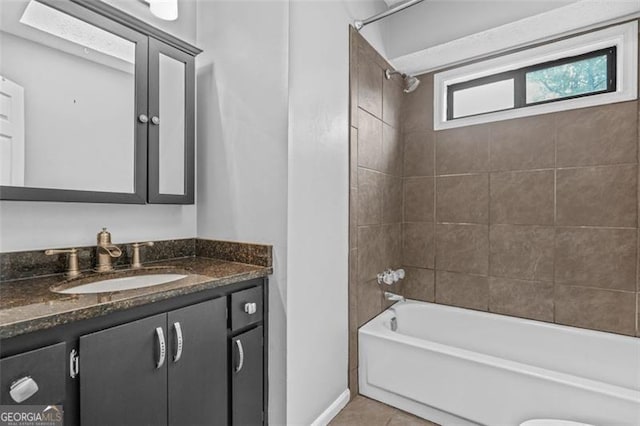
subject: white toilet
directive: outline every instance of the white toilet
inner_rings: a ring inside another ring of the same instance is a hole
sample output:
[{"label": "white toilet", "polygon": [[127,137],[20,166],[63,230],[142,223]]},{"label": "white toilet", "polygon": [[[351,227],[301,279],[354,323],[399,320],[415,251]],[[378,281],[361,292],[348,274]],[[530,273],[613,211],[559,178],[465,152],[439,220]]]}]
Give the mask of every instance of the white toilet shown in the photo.
[{"label": "white toilet", "polygon": [[551,419],[532,419],[524,422],[519,425],[522,426],[595,426],[585,423],[566,420]]}]

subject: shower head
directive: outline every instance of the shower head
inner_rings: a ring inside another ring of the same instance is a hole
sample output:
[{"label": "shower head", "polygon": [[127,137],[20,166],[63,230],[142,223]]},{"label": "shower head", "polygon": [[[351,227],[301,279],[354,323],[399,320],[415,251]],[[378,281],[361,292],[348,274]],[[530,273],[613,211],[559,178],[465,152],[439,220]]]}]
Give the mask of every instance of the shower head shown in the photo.
[{"label": "shower head", "polygon": [[394,70],[389,69],[385,70],[385,78],[390,80],[393,74],[399,74],[403,79],[404,87],[403,91],[406,93],[410,93],[414,91],[419,85],[420,81],[417,77],[396,71]]},{"label": "shower head", "polygon": [[404,79],[405,85],[404,92],[407,93],[413,92],[419,85],[420,84],[420,80],[414,76],[406,75],[405,74]]}]

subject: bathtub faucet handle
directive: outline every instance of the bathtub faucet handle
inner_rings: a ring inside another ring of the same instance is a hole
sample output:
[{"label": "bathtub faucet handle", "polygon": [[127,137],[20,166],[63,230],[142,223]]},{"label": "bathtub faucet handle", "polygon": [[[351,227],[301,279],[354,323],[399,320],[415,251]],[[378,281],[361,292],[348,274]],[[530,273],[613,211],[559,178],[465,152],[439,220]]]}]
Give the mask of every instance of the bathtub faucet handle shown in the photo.
[{"label": "bathtub faucet handle", "polygon": [[388,285],[392,285],[392,284],[397,282],[405,277],[405,273],[404,269],[398,269],[396,270],[388,269],[383,272],[378,274],[377,275],[377,280],[379,285],[383,283]]}]

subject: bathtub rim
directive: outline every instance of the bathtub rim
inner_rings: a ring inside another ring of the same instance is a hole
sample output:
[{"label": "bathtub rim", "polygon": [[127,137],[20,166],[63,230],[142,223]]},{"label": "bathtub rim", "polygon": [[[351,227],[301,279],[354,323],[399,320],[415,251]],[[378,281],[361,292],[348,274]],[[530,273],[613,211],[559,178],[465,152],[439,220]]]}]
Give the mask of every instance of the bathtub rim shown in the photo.
[{"label": "bathtub rim", "polygon": [[[489,317],[496,315],[506,318],[512,321],[525,321],[536,326],[540,325],[553,328],[569,329],[573,332],[573,327],[533,320],[516,318],[503,315],[438,304],[408,299],[404,302],[398,302],[385,310],[358,329],[358,340],[361,334],[370,337],[394,341],[393,342],[475,363],[489,366],[493,368],[504,369],[514,373],[523,374],[541,380],[547,380],[564,386],[568,386],[604,395],[610,397],[622,399],[640,405],[640,389],[633,389],[596,380],[531,365],[483,353],[418,338],[393,331],[385,325],[395,314],[393,309],[396,309],[404,304],[427,304],[438,309],[454,309],[458,311],[470,311]],[[587,333],[607,334],[613,334],[595,330],[576,329]],[[613,335],[613,337],[638,339],[634,337]]]}]

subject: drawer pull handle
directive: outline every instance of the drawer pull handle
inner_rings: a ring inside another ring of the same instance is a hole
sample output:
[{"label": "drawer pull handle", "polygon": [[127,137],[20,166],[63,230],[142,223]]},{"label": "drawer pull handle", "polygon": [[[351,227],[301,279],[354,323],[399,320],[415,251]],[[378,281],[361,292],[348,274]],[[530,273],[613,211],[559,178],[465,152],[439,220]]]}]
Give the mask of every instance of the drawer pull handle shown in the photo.
[{"label": "drawer pull handle", "polygon": [[176,352],[174,356],[174,362],[178,362],[180,359],[182,355],[183,347],[183,336],[180,323],[176,322],[173,324],[176,337]]},{"label": "drawer pull handle", "polygon": [[159,355],[158,360],[156,366],[156,370],[162,367],[165,361],[166,355],[166,348],[164,334],[162,327],[157,327],[155,331],[156,331],[157,341],[158,341]]},{"label": "drawer pull handle", "polygon": [[253,303],[245,303],[244,308],[244,312],[250,315],[255,314],[257,310],[257,306],[255,302],[251,302]]},{"label": "drawer pull handle", "polygon": [[12,399],[17,403],[21,403],[28,399],[36,393],[39,389],[37,383],[29,376],[25,376],[13,382],[10,386],[10,390],[9,392]]},{"label": "drawer pull handle", "polygon": [[241,342],[238,338],[235,342],[238,350],[239,358],[239,362],[235,370],[236,374],[242,370],[244,362],[244,352],[243,347]]}]

